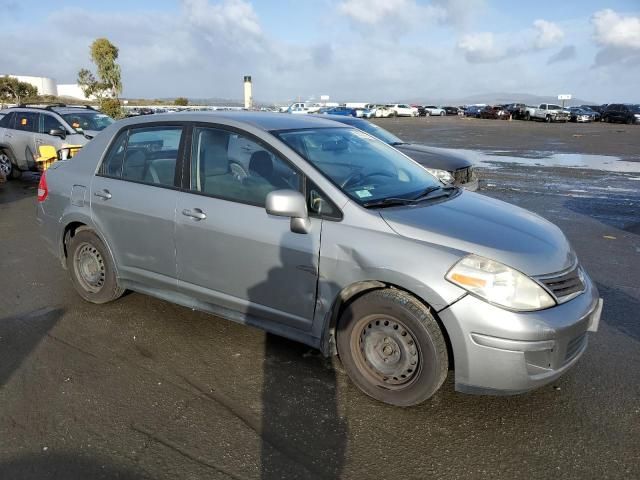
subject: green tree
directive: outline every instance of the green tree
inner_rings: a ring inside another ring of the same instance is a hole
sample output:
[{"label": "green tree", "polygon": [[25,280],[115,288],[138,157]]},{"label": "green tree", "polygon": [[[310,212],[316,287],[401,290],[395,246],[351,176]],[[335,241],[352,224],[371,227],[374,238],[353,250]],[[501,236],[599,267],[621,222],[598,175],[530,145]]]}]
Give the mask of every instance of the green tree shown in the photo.
[{"label": "green tree", "polygon": [[90,48],[90,56],[91,60],[96,66],[96,74],[87,69],[81,69],[78,73],[78,83],[86,97],[95,97],[99,102],[101,110],[105,113],[115,118],[119,118],[123,115],[119,97],[122,92],[121,73],[120,67],[116,62],[119,52],[118,48],[105,38],[98,38],[92,44]]},{"label": "green tree", "polygon": [[0,78],[0,101],[5,102],[20,103],[29,98],[37,97],[38,93],[37,87],[26,82],[22,82],[14,77],[5,76]]},{"label": "green tree", "polygon": [[179,106],[187,106],[189,103],[188,99],[185,97],[179,97],[174,100],[174,105]]}]

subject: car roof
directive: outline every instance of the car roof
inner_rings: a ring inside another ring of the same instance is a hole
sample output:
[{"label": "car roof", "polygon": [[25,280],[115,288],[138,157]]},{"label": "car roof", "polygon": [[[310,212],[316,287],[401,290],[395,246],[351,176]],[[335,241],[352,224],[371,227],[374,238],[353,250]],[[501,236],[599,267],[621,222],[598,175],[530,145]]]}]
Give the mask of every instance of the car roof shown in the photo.
[{"label": "car roof", "polygon": [[334,121],[311,115],[295,115],[283,113],[242,111],[215,111],[211,112],[199,112],[165,113],[140,117],[133,117],[120,122],[131,125],[163,121],[184,121],[207,122],[215,122],[221,119],[238,122],[242,122],[265,131],[272,131],[311,128],[327,128],[339,126]]},{"label": "car roof", "polygon": [[344,124],[350,125],[358,127],[359,125],[363,125],[369,123],[368,121],[361,118],[349,116],[337,115],[325,114],[321,114],[320,118],[324,118]]}]

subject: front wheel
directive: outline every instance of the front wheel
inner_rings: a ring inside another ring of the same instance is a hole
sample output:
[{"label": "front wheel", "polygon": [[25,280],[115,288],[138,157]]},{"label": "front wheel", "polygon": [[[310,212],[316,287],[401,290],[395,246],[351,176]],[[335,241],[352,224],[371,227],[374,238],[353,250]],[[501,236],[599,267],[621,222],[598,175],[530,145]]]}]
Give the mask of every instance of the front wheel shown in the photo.
[{"label": "front wheel", "polygon": [[67,246],[67,265],[74,287],[82,298],[92,303],[100,304],[115,300],[124,294],[124,289],[118,286],[114,262],[106,246],[96,234],[89,230],[81,230],[71,237]]},{"label": "front wheel", "polygon": [[444,112],[440,112],[440,116],[444,116],[447,114]]},{"label": "front wheel", "polygon": [[446,378],[448,369],[448,353],[443,333],[429,309],[411,295],[395,289],[383,289],[365,294],[347,306],[340,319],[337,335],[338,354],[351,380],[366,394],[380,401],[397,406],[412,406],[427,400],[438,390]]}]

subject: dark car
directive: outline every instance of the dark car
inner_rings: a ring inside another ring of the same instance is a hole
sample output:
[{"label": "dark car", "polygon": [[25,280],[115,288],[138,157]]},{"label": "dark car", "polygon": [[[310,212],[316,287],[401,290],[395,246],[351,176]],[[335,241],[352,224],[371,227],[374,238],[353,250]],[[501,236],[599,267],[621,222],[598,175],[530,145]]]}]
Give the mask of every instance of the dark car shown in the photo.
[{"label": "dark car", "polygon": [[425,167],[429,172],[445,183],[451,183],[471,191],[478,190],[478,178],[473,164],[461,156],[456,155],[445,150],[420,144],[416,144],[405,142],[391,133],[375,124],[360,118],[328,116],[330,119],[362,130],[399,150],[406,155]]},{"label": "dark car", "polygon": [[422,105],[413,105],[414,107],[418,109],[418,116],[423,117],[430,116],[430,112]]},{"label": "dark car", "polygon": [[640,123],[640,105],[636,104],[609,104],[603,114],[602,121],[614,123],[624,123],[629,124]]},{"label": "dark car", "polygon": [[458,107],[448,106],[445,106],[441,108],[445,109],[446,115],[460,115],[461,113],[460,109]]},{"label": "dark car", "polygon": [[580,107],[584,108],[588,108],[602,115],[608,106],[608,104],[604,104],[600,105],[580,105]]},{"label": "dark car", "polygon": [[583,123],[590,122],[594,121],[594,119],[596,112],[579,107],[571,107],[568,109],[570,113],[570,117],[569,121],[579,123]]},{"label": "dark car", "polygon": [[592,117],[592,121],[601,121],[602,117],[602,113],[599,108],[601,107],[597,107],[598,109],[594,107],[585,105],[580,105],[582,106],[577,107],[590,113]]},{"label": "dark car", "polygon": [[472,106],[467,106],[464,110],[464,115],[468,117],[471,117],[480,118],[480,113],[484,107],[483,106],[471,105]]},{"label": "dark car", "polygon": [[526,119],[526,110],[527,106],[522,103],[512,103],[505,106],[505,108],[509,113],[513,119]]},{"label": "dark car", "polygon": [[479,114],[480,118],[489,119],[501,119],[505,120],[511,118],[510,113],[502,106],[486,106],[481,110]]}]

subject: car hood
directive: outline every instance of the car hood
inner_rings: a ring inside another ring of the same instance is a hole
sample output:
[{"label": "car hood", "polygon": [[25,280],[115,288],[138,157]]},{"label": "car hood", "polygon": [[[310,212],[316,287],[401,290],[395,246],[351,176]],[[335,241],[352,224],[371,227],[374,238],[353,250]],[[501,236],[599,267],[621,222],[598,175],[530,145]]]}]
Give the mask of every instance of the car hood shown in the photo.
[{"label": "car hood", "polygon": [[471,166],[471,162],[461,156],[456,155],[438,148],[419,144],[408,143],[393,146],[397,149],[417,162],[427,167],[452,171]]},{"label": "car hood", "polygon": [[402,236],[483,256],[500,262],[531,276],[554,273],[571,267],[576,259],[566,238],[559,228],[536,214],[504,202],[463,190],[460,195],[450,200],[438,203],[422,203],[417,205],[389,208],[378,210],[381,216],[395,232]]}]

